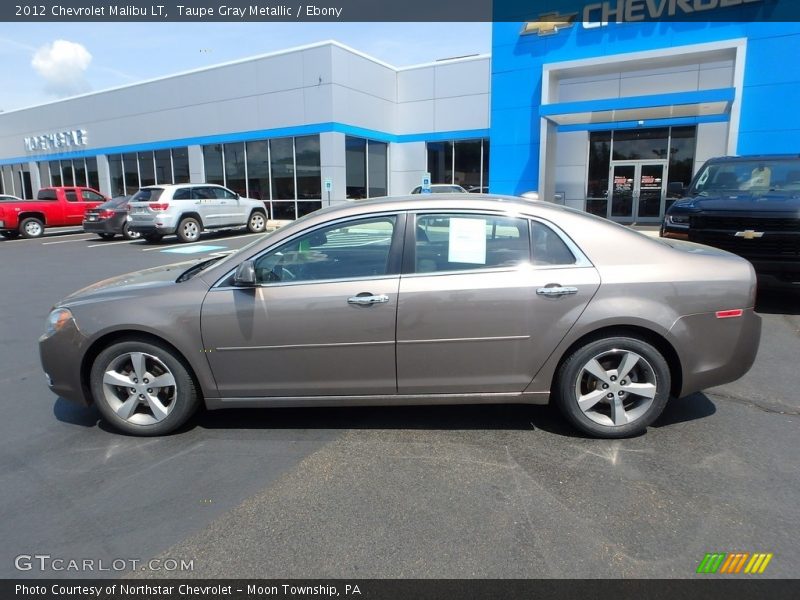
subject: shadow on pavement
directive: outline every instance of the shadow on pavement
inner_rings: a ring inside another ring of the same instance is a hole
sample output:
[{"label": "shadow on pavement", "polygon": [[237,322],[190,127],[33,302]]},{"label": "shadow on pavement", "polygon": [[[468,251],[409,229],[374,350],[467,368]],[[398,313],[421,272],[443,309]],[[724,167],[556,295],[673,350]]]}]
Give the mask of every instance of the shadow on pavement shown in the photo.
[{"label": "shadow on pavement", "polygon": [[94,406],[86,407],[77,404],[58,396],[53,408],[53,413],[56,419],[64,423],[86,427],[95,427],[100,419],[99,413]]},{"label": "shadow on pavement", "polygon": [[672,397],[669,401],[663,412],[653,425],[653,427],[664,427],[680,423],[692,421],[708,417],[716,413],[716,407],[712,401],[703,393],[696,393],[687,397],[678,399]]}]

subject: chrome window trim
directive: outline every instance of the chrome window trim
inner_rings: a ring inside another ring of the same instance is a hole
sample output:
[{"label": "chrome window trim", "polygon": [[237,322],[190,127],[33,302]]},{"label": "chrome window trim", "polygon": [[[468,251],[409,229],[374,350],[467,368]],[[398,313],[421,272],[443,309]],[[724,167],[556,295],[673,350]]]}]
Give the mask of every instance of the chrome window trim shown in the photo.
[{"label": "chrome window trim", "polygon": [[[360,221],[389,216],[399,217],[405,210],[388,210],[384,212],[362,215],[352,215],[323,223],[304,229],[242,260],[256,260],[279,246],[292,241],[304,235],[330,226],[349,221]],[[389,275],[383,275],[368,277],[335,278],[331,279],[296,282],[281,282],[258,284],[248,288],[220,285],[234,273],[238,265],[217,280],[209,291],[216,289],[252,289],[252,287],[267,287],[323,283],[387,279],[400,277],[400,273]]]}]

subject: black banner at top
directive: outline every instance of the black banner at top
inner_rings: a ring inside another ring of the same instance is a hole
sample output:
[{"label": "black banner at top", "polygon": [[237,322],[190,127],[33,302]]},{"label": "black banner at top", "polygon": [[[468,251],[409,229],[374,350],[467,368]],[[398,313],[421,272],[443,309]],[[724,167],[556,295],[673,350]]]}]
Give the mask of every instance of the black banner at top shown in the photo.
[{"label": "black banner at top", "polygon": [[0,4],[0,20],[10,22],[267,22],[360,22],[377,21],[414,22],[521,21],[566,18],[579,22],[698,21],[800,21],[800,2],[796,0],[434,0],[319,0],[309,3],[299,0],[154,0],[150,2],[95,0],[38,0],[30,2],[18,1]]}]

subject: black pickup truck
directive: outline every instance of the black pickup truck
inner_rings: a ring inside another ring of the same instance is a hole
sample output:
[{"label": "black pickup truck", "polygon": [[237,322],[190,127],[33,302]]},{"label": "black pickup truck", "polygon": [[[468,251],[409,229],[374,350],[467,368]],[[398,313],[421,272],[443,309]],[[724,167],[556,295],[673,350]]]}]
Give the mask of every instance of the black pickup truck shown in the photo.
[{"label": "black pickup truck", "polygon": [[704,164],[680,199],[674,202],[666,214],[660,236],[684,239],[720,248],[739,255],[751,261],[761,281],[800,284],[800,155],[766,155],[712,158]]}]

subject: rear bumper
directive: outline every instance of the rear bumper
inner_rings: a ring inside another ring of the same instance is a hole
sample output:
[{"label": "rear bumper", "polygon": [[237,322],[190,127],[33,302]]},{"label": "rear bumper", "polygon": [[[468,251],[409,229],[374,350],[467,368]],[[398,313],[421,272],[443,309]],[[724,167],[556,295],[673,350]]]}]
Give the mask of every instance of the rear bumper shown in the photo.
[{"label": "rear bumper", "polygon": [[677,320],[670,330],[671,337],[675,340],[680,340],[680,348],[676,348],[681,359],[683,370],[683,379],[680,395],[685,396],[698,391],[737,380],[748,372],[754,363],[759,348],[761,333],[761,319],[752,308],[748,308],[740,318],[718,319],[714,313],[706,313],[684,316]]},{"label": "rear bumper", "polygon": [[129,230],[140,233],[145,236],[149,234],[155,234],[164,235],[173,234],[177,228],[173,227],[165,227],[152,224],[141,224],[134,221],[129,224]]},{"label": "rear bumper", "polygon": [[101,221],[84,221],[82,225],[85,232],[92,233],[112,233],[116,234],[121,233],[121,229],[110,219],[106,219]]}]

